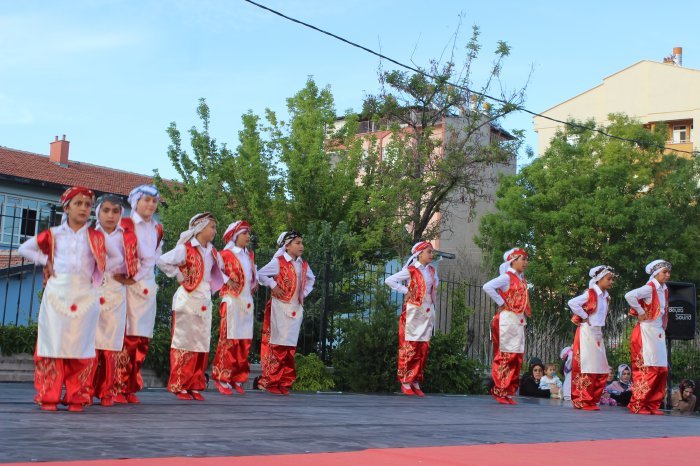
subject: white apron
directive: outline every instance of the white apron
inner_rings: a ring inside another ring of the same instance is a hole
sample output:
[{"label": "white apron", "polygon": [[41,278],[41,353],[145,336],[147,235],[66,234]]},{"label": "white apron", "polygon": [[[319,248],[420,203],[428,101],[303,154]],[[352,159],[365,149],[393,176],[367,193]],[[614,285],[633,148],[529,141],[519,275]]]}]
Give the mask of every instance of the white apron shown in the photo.
[{"label": "white apron", "polygon": [[211,290],[208,283],[203,282],[189,294],[181,285],[173,295],[173,315],[174,321],[171,348],[195,352],[210,352],[212,312]]},{"label": "white apron", "polygon": [[158,288],[154,277],[143,279],[135,284],[127,286],[127,316],[126,335],[152,338],[156,315],[156,296]]},{"label": "white apron", "polygon": [[435,308],[430,297],[426,296],[423,301],[422,305],[418,306],[407,302],[406,309],[405,341],[424,341],[429,342],[432,337],[435,320]]},{"label": "white apron", "polygon": [[96,289],[92,287],[91,281],[78,275],[64,274],[54,275],[49,279],[44,290],[41,302],[38,321],[37,355],[41,357],[82,359],[95,357],[95,335],[100,312]]},{"label": "white apron", "polygon": [[592,326],[587,323],[582,323],[579,327],[580,361],[581,373],[600,374],[609,374],[609,369],[603,337],[602,327],[596,326]]},{"label": "white apron", "polygon": [[642,353],[645,366],[667,367],[667,351],[665,339],[665,333],[662,322],[661,314],[657,319],[650,321],[639,321],[642,339]]},{"label": "white apron", "polygon": [[[296,347],[303,317],[303,307],[295,297],[290,304],[271,297],[271,309],[270,324],[271,332],[270,343],[276,345],[292,346]],[[294,296],[298,295],[294,292]]]},{"label": "white apron", "polygon": [[252,339],[254,328],[254,309],[253,298],[248,287],[246,285],[238,297],[227,295],[222,298],[222,302],[226,304],[227,339]]},{"label": "white apron", "polygon": [[513,353],[524,353],[525,339],[525,327],[527,324],[525,314],[517,314],[511,311],[505,310],[500,312],[499,319],[499,351]]},{"label": "white apron", "polygon": [[97,329],[95,345],[96,349],[113,351],[122,351],[125,332],[127,310],[126,297],[126,286],[113,279],[111,275],[105,274],[103,283],[98,292],[104,303],[100,305],[100,312]]}]

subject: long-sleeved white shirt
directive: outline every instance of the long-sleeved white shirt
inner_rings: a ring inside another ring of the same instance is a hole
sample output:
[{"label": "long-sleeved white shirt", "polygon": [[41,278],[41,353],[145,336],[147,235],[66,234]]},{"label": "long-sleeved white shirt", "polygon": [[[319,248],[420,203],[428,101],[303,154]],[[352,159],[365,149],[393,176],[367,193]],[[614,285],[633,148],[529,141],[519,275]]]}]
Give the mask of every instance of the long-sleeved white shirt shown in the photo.
[{"label": "long-sleeved white shirt", "polygon": [[[639,304],[638,300],[643,300],[647,304],[651,303],[652,297],[652,291],[651,287],[645,284],[645,285],[639,288],[632,290],[625,294],[625,298],[632,308],[636,310],[640,316],[645,314],[644,309]],[[665,296],[666,284],[662,285],[654,278],[649,281],[655,286],[660,304],[660,316],[663,316],[665,312],[666,301]]]},{"label": "long-sleeved white shirt", "polygon": [[[280,273],[278,258],[274,257],[269,263],[259,270],[258,275],[258,282],[267,287],[274,289],[277,285],[275,278]],[[305,287],[303,291],[303,297],[306,297],[312,291],[315,280],[315,276],[310,267],[307,267]],[[299,285],[301,282],[302,259],[300,256],[295,260],[285,252],[283,256],[287,262],[292,262],[296,272]]]},{"label": "long-sleeved white shirt", "polygon": [[133,279],[139,281],[145,278],[152,278],[155,273],[154,267],[158,258],[162,253],[162,243],[158,245],[158,233],[156,228],[157,222],[152,218],[147,222],[137,213],[133,210],[131,217],[135,225],[135,232],[137,237],[139,266],[138,270]]},{"label": "long-sleeved white shirt", "polygon": [[[404,267],[401,270],[385,279],[385,284],[393,290],[405,295],[409,290],[407,286],[402,283],[409,281],[411,277],[408,268]],[[433,285],[433,276],[430,270],[430,264],[424,265],[417,261],[414,265],[421,273],[425,282],[426,290],[431,290]],[[435,280],[434,286],[437,288],[439,281],[437,274],[435,272],[434,282]]]},{"label": "long-sleeved white shirt", "polygon": [[[484,292],[494,300],[498,306],[502,306],[505,302],[498,292],[498,290],[505,292],[509,289],[510,283],[510,277],[506,272],[484,284],[483,287]],[[524,276],[520,274],[513,268],[509,268],[508,271],[514,274],[522,280],[523,280]]]},{"label": "long-sleeved white shirt", "polygon": [[[237,246],[233,246],[230,250],[234,253],[240,262],[243,269],[246,283],[249,287],[251,289],[255,287],[258,281],[257,274],[257,267],[251,261],[247,249],[241,248]],[[225,279],[228,280],[228,277],[225,273],[223,263],[221,268],[224,273]],[[256,278],[253,282],[253,272],[254,268],[256,271]]]},{"label": "long-sleeved white shirt", "polygon": [[[161,255],[157,260],[157,267],[169,277],[176,277],[179,283],[183,281],[184,277],[179,267],[185,264],[187,251],[185,244],[180,244],[173,249]],[[190,242],[202,255],[204,259],[204,273],[203,282],[211,283],[211,270],[214,264],[214,258],[212,252],[213,246],[211,242],[204,248],[195,237]]]},{"label": "long-sleeved white shirt", "polygon": [[101,225],[96,228],[103,233],[105,237],[107,255],[107,259],[105,272],[111,275],[118,274],[126,274],[126,269],[125,256],[123,242],[123,229],[119,224],[111,233],[107,233]]},{"label": "long-sleeved white shirt", "polygon": [[[73,231],[66,222],[56,227],[52,227],[54,242],[53,270],[55,275],[66,274],[83,276],[86,280],[92,280],[96,265],[95,259],[90,248],[88,233],[89,224],[87,223],[77,231]],[[37,264],[45,266],[49,258],[39,248],[36,236],[22,243],[17,252],[27,259]]]},{"label": "long-sleeved white shirt", "polygon": [[583,306],[588,302],[588,291],[568,301],[568,305],[573,313],[584,319],[588,319],[588,323],[592,326],[597,326],[601,327],[605,326],[606,318],[608,311],[608,292],[600,289],[597,284],[592,286],[597,296],[597,305],[596,312],[589,316],[583,308]]}]

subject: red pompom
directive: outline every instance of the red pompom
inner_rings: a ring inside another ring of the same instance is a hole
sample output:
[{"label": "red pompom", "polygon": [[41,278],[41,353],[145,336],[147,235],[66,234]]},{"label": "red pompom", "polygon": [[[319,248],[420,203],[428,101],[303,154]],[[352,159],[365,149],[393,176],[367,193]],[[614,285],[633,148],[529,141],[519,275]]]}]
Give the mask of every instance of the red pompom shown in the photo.
[{"label": "red pompom", "polygon": [[295,310],[293,313],[292,311],[292,316],[295,317],[297,313],[296,312]]},{"label": "red pompom", "polygon": [[99,301],[100,305],[104,305],[106,301],[104,297],[102,296],[100,296]]},{"label": "red pompom", "polygon": [[524,319],[521,319],[520,322],[521,324],[524,323]]},{"label": "red pompom", "polygon": [[77,310],[78,309],[76,304],[72,304],[70,308],[70,309],[72,312],[76,312]]},{"label": "red pompom", "polygon": [[251,304],[249,303],[247,303],[247,308],[250,308],[251,306]]},{"label": "red pompom", "polygon": [[207,307],[205,306],[201,306],[201,311],[203,312],[207,310]]},{"label": "red pompom", "polygon": [[148,295],[149,290],[146,288],[144,288],[143,293],[144,295]]}]

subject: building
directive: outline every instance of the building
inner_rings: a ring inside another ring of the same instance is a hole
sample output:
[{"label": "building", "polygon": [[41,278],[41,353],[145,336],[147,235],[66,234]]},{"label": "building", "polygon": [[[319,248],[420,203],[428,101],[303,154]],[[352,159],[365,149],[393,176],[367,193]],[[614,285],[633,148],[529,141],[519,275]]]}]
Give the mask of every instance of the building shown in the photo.
[{"label": "building", "polygon": [[[440,262],[441,274],[446,274],[458,280],[466,279],[474,283],[481,283],[485,277],[484,263],[482,251],[474,242],[474,238],[478,235],[480,222],[485,214],[495,211],[496,191],[498,187],[498,175],[503,174],[516,174],[516,156],[513,152],[508,163],[485,168],[488,181],[480,200],[473,204],[465,199],[461,199],[462,194],[455,192],[449,211],[445,215],[437,214],[432,221],[441,223],[439,236],[432,241],[436,249],[450,255],[454,255],[454,259]],[[360,118],[358,130],[358,135],[363,137],[365,151],[375,140],[381,157],[384,149],[391,142],[392,132],[384,129],[387,125],[379,125],[370,120]],[[443,141],[439,146],[443,147],[450,137],[458,137],[467,131],[467,119],[459,116],[444,117],[433,129],[432,136]],[[513,136],[495,124],[487,123],[481,126],[477,136],[480,142],[485,145],[495,141],[507,141],[514,140]],[[345,118],[339,118],[336,123],[337,130],[345,123]]]},{"label": "building", "polygon": [[36,317],[38,310],[38,291],[43,288],[41,268],[25,261],[15,252],[18,246],[28,238],[47,228],[60,222],[61,210],[59,200],[62,193],[70,186],[81,185],[94,190],[98,196],[104,193],[114,193],[126,197],[135,186],[153,182],[153,177],[81,162],[69,160],[69,142],[64,135],[62,139],[56,138],[50,145],[49,155],[37,154],[0,146],[0,310],[2,314],[0,324],[15,323],[23,324]]},{"label": "building", "polygon": [[[667,147],[674,149],[688,151],[698,150],[695,135],[694,122],[700,120],[700,70],[682,67],[682,48],[676,47],[672,56],[665,58],[663,63],[647,60],[642,60],[603,79],[602,83],[544,111],[542,115],[564,121],[571,119],[582,121],[593,118],[597,123],[606,123],[609,113],[624,113],[639,120],[650,127],[664,122],[668,127]],[[538,135],[538,155],[544,154],[556,132],[564,126],[542,117],[537,116],[533,118],[534,128]]]}]

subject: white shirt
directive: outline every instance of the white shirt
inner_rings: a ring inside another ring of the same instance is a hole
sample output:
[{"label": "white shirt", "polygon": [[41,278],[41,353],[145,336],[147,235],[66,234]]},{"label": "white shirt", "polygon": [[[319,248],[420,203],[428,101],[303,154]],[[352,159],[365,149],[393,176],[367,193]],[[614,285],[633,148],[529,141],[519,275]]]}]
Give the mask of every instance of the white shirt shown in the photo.
[{"label": "white shirt", "polygon": [[152,218],[147,223],[136,211],[132,211],[131,217],[135,225],[135,232],[137,237],[139,266],[137,273],[133,277],[135,281],[139,281],[145,278],[153,278],[155,273],[154,269],[157,259],[162,253],[162,243],[158,245],[158,233],[156,228],[157,222]]},{"label": "white shirt", "polygon": [[[51,228],[54,240],[54,247],[53,270],[56,275],[64,274],[77,275],[91,281],[97,264],[90,248],[88,233],[89,224],[87,223],[76,232],[69,227],[67,221],[59,226]],[[49,258],[39,248],[36,236],[22,243],[18,250],[20,255],[37,264],[45,266]]]},{"label": "white shirt", "polygon": [[[178,282],[182,282],[184,277],[179,267],[185,264],[187,251],[185,244],[179,244],[173,249],[160,256],[157,260],[158,267],[169,277],[177,277]],[[203,282],[209,283],[211,280],[211,270],[214,264],[214,258],[212,253],[213,247],[211,242],[204,248],[195,237],[189,241],[202,255],[204,262],[204,273]]]},{"label": "white shirt", "polygon": [[112,233],[107,233],[101,225],[96,228],[103,233],[105,237],[106,243],[107,259],[105,272],[111,275],[118,274],[126,274],[126,266],[123,242],[123,228],[118,224]]},{"label": "white shirt", "polygon": [[[238,247],[239,246],[233,246],[230,250],[234,253],[240,262],[244,272],[245,281],[248,285],[250,289],[254,288],[258,281],[256,272],[256,279],[257,280],[253,281],[253,269],[255,266],[251,261],[249,254],[247,249]],[[224,273],[226,281],[229,277]],[[222,272],[225,270],[222,264]],[[257,268],[255,268],[255,269],[257,273]]]},{"label": "white shirt", "polygon": [[[404,267],[398,272],[385,279],[385,284],[393,290],[405,295],[409,291],[408,287],[402,284],[402,282],[410,281],[411,276],[407,267]],[[434,279],[430,270],[431,266],[430,264],[424,265],[418,261],[413,264],[421,273],[426,285],[426,292],[432,289],[433,284],[433,280],[435,281],[434,285],[437,289],[439,282],[436,272]]]},{"label": "white shirt", "polygon": [[[650,304],[652,299],[652,291],[651,287],[645,284],[645,285],[639,288],[632,290],[625,294],[625,298],[631,307],[637,311],[639,315],[644,315],[645,313],[644,309],[639,304],[638,300],[644,300],[645,303]],[[665,291],[667,287],[666,284],[662,285],[654,278],[649,281],[655,286],[660,304],[660,312],[659,316],[663,316],[665,313],[665,308],[666,304],[665,299]]]},{"label": "white shirt", "polygon": [[[269,263],[259,270],[258,275],[258,281],[264,286],[274,289],[277,285],[275,278],[280,272],[278,257],[274,257]],[[306,297],[312,291],[315,280],[315,276],[310,267],[307,266],[305,287],[303,291],[303,297]],[[296,272],[299,285],[301,282],[302,258],[298,257],[295,261],[286,252],[282,255],[287,262],[292,262]]]},{"label": "white shirt", "polygon": [[[498,306],[502,306],[505,302],[498,292],[498,290],[505,292],[509,289],[511,276],[505,273],[491,280],[483,285],[484,292],[494,300]],[[507,270],[515,275],[523,281],[524,276],[511,267]]]},{"label": "white shirt", "polygon": [[597,298],[597,305],[596,312],[589,316],[583,308],[583,306],[588,302],[588,291],[568,301],[568,305],[571,309],[573,313],[584,319],[588,319],[589,325],[602,327],[605,326],[606,316],[608,312],[608,292],[600,289],[595,283],[592,289],[596,292]]}]

